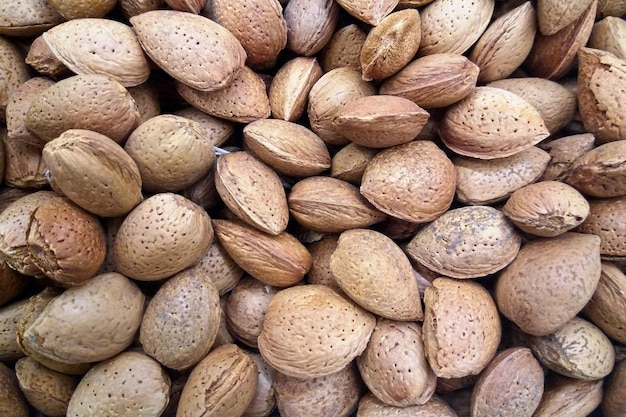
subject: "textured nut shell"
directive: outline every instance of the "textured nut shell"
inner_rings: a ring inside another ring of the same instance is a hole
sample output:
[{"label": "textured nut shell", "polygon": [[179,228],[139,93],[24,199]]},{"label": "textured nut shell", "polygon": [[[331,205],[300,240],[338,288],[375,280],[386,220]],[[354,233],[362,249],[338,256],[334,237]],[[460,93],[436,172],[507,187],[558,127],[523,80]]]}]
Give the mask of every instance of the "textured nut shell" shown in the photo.
[{"label": "textured nut shell", "polygon": [[326,46],[321,52],[321,58],[320,63],[325,73],[333,69],[346,66],[361,72],[360,56],[362,47],[367,36],[365,32],[355,24],[349,24],[337,30],[332,37]]},{"label": "textured nut shell", "polygon": [[477,87],[468,97],[448,108],[439,127],[439,133],[445,145],[455,152],[462,155],[482,159],[491,159],[509,156],[528,148],[548,137],[549,133],[541,116],[533,106],[516,94],[501,89],[490,87]]},{"label": "textured nut shell", "polygon": [[14,90],[30,78],[28,68],[18,47],[11,41],[4,37],[0,36],[0,70],[4,75],[0,81],[0,120],[4,120],[6,106],[9,98]]},{"label": "textured nut shell", "polygon": [[71,72],[52,52],[41,34],[40,36],[34,39],[29,48],[25,60],[26,63],[32,67],[43,76],[49,76],[55,79],[60,79],[69,75]]},{"label": "textured nut shell", "polygon": [[161,8],[165,4],[164,0],[119,0],[118,2],[121,10],[124,16],[128,18],[135,16],[148,11],[157,10]]},{"label": "textured nut shell", "polygon": [[267,309],[261,333],[258,339],[259,349],[265,360],[278,371],[296,378],[313,378],[329,375],[344,368],[365,349],[375,325],[375,319],[373,315],[323,285],[306,285],[291,287],[280,291],[275,295]]},{"label": "textured nut shell", "polygon": [[136,86],[146,81],[150,74],[150,66],[133,30],[128,26],[119,22],[102,18],[88,18],[71,20],[58,25],[43,34],[43,38],[54,55],[68,68],[76,74],[103,74],[119,82],[126,87]]},{"label": "textured nut shell", "polygon": [[603,384],[603,380],[591,381],[587,381],[568,378],[561,378],[555,383],[546,386],[543,398],[532,417],[548,417],[557,415],[572,416],[589,416],[600,404],[603,397],[603,393],[602,388]]},{"label": "textured nut shell", "polygon": [[209,248],[202,256],[196,265],[191,268],[199,270],[210,277],[214,284],[220,295],[224,295],[235,287],[243,275],[245,273],[228,254],[218,239],[214,239]]},{"label": "textured nut shell", "polygon": [[553,237],[572,229],[582,223],[589,214],[589,203],[576,189],[561,182],[555,181],[543,181],[520,188],[512,194],[502,209],[503,213],[519,228],[525,232],[544,237]]},{"label": "textured nut shell", "polygon": [[[222,26],[205,17],[191,13],[171,10],[153,10],[130,18],[130,22],[144,51],[157,65],[175,79],[192,88],[203,91],[211,91],[226,87],[231,83],[244,66],[246,55],[245,51],[235,36]],[[168,36],[161,35],[168,32]]]},{"label": "textured nut shell", "polygon": [[410,261],[396,243],[382,233],[367,229],[352,229],[344,232],[340,235],[337,247],[331,256],[329,266],[336,283],[350,298],[362,307],[379,316],[395,320],[421,320],[423,316],[421,305],[418,301],[420,297],[417,282],[413,276]]},{"label": "textured nut shell", "polygon": [[457,157],[452,160],[456,169],[456,197],[461,202],[476,205],[495,203],[504,199],[509,196],[515,191],[538,180],[546,168],[550,160],[550,154],[534,146],[507,157],[486,160],[466,157]]},{"label": "textured nut shell", "polygon": [[18,140],[39,147],[43,146],[43,142],[39,137],[28,130],[25,121],[25,116],[33,100],[42,92],[49,87],[54,84],[53,80],[43,77],[35,77],[26,81],[13,91],[7,103],[6,110],[6,123],[8,136],[13,140]]},{"label": "textured nut shell", "polygon": [[541,0],[537,2],[537,16],[539,28],[542,34],[548,36],[553,35],[573,22],[581,16],[588,8],[591,4],[593,0],[585,0],[572,3],[555,0]]},{"label": "textured nut shell", "polygon": [[369,389],[375,396],[386,404],[401,407],[426,403],[434,393],[437,378],[431,369],[426,359],[422,337],[421,325],[413,322],[400,322],[382,319],[378,319],[377,324],[371,336],[368,346],[360,357],[356,358],[361,376]]},{"label": "textured nut shell", "polygon": [[263,119],[252,122],[243,128],[244,144],[260,159],[278,172],[288,176],[305,177],[320,174],[331,166],[331,157],[325,144],[317,135],[307,128],[298,124],[278,119]]},{"label": "textured nut shell", "polygon": [[166,4],[175,10],[183,11],[198,14],[202,11],[205,6],[206,6],[207,0],[165,0]]},{"label": "textured nut shell", "polygon": [[137,164],[117,143],[105,136],[96,132],[86,130],[70,129],[46,144],[42,154],[44,162],[54,180],[54,186],[77,205],[99,216],[112,217],[124,215],[134,208],[142,199],[141,189],[142,181]]},{"label": "textured nut shell", "polygon": [[368,0],[364,1],[352,0],[339,0],[338,2],[340,6],[350,14],[359,20],[373,26],[379,25],[384,19],[388,15],[392,12],[398,3],[398,0]]},{"label": "textured nut shell", "polygon": [[430,269],[442,275],[457,278],[475,278],[497,272],[513,261],[519,251],[521,243],[521,238],[514,227],[500,211],[488,206],[467,206],[448,211],[419,231],[408,244],[405,249],[411,258]]},{"label": "textured nut shell", "polygon": [[232,122],[247,123],[260,119],[269,117],[271,110],[265,84],[261,78],[248,67],[243,67],[228,85],[216,91],[202,91],[191,87],[179,81],[176,86],[178,92],[188,103],[209,115],[225,119]]},{"label": "textured nut shell", "polygon": [[479,67],[462,54],[442,53],[425,56],[413,61],[400,71],[383,82],[380,88],[380,94],[394,95],[406,98],[414,102],[421,107],[426,109],[444,107],[448,106],[461,100],[471,93],[476,85],[479,74]]},{"label": "textured nut shell", "polygon": [[55,138],[68,129],[85,129],[92,130],[105,135],[117,142],[121,142],[138,123],[139,115],[135,102],[129,92],[118,82],[104,75],[96,74],[86,74],[69,77],[56,83],[45,90],[32,102],[26,114],[25,120],[28,129],[39,136],[43,141],[47,142]]},{"label": "textured nut shell", "polygon": [[576,230],[582,233],[588,233],[598,235],[601,239],[600,252],[603,260],[626,260],[626,197],[619,197],[617,198],[592,200],[590,203],[590,212],[588,216],[585,220]]},{"label": "textured nut shell", "polygon": [[367,393],[359,401],[357,413],[357,417],[429,417],[433,416],[444,417],[457,417],[456,412],[445,402],[434,394],[427,402],[421,405],[415,405],[404,407],[397,407],[390,405],[384,403],[378,399],[371,393]]},{"label": "textured nut shell", "polygon": [[48,358],[67,363],[84,363],[104,360],[126,349],[131,343],[139,327],[144,307],[144,296],[136,285],[123,275],[116,273],[105,273],[86,281],[83,285],[70,288],[52,300],[38,317],[25,329],[22,342],[38,353]]},{"label": "textured nut shell", "polygon": [[126,413],[139,417],[159,417],[169,402],[170,386],[171,382],[168,375],[158,362],[146,355],[139,352],[127,351],[94,366],[81,380],[70,401],[67,413],[68,417],[79,417],[87,415],[127,415]]},{"label": "textured nut shell", "polygon": [[549,152],[551,159],[543,174],[539,181],[562,180],[569,174],[570,168],[576,160],[594,147],[595,137],[589,133],[567,136],[551,141],[542,147]]},{"label": "textured nut shell", "polygon": [[552,333],[570,320],[583,309],[594,293],[600,277],[600,240],[599,236],[568,232],[557,237],[534,240],[524,245],[520,250],[516,258],[500,275],[496,285],[495,296],[500,312],[524,331],[531,335],[540,336]]},{"label": "textured nut shell", "polygon": [[471,401],[471,416],[517,415],[515,416],[531,416],[539,404],[544,390],[544,373],[539,362],[534,357],[529,348],[517,347],[501,351],[481,374],[473,389]]},{"label": "textured nut shell", "polygon": [[53,26],[62,22],[63,18],[52,5],[50,1],[40,0],[29,0],[9,3],[7,2],[0,5],[0,35],[15,36],[36,36]]},{"label": "textured nut shell", "polygon": [[343,292],[335,280],[330,265],[330,258],[336,249],[338,243],[339,235],[335,234],[326,234],[323,238],[306,246],[313,259],[312,267],[306,276],[307,282],[311,284],[325,285],[339,293]]},{"label": "textured nut shell", "polygon": [[454,197],[456,182],[456,174],[452,162],[440,148],[432,141],[418,140],[390,148],[380,152],[369,162],[363,174],[360,190],[361,194],[373,205],[383,212],[400,219],[415,223],[422,223],[431,221],[438,217],[449,208]]},{"label": "textured nut shell", "polygon": [[276,406],[275,391],[275,386],[274,382],[276,371],[267,364],[259,353],[247,352],[257,365],[258,373],[258,381],[254,397],[242,417],[265,417],[269,416]]},{"label": "textured nut shell", "polygon": [[616,264],[608,262],[602,262],[601,275],[598,285],[591,299],[584,308],[583,312],[586,317],[603,331],[609,337],[622,344],[626,343],[626,318],[622,315],[614,313],[621,310],[626,306],[626,275],[618,268]]},{"label": "textured nut shell", "polygon": [[308,56],[312,56],[319,52],[328,42],[332,36],[338,23],[340,7],[338,3],[332,0],[312,1],[314,0],[290,0],[286,5],[284,11],[284,15],[288,30],[287,35],[287,48],[299,55]]},{"label": "textured nut shell", "polygon": [[229,139],[234,132],[235,128],[235,124],[226,120],[209,115],[194,107],[188,107],[174,112],[175,115],[200,123],[206,132],[206,139],[208,139],[213,146],[221,146]]},{"label": "textured nut shell", "polygon": [[376,79],[378,80],[386,78],[394,74],[403,68],[412,60],[420,45],[421,36],[419,12],[415,9],[406,9],[390,14],[380,21],[378,25],[370,30],[362,46],[360,54],[360,63],[363,79],[368,80]]},{"label": "textured nut shell", "polygon": [[358,145],[354,143],[350,143],[343,147],[332,157],[331,164],[331,169],[330,176],[350,183],[359,186],[366,167],[379,150]]},{"label": "textured nut shell", "polygon": [[29,417],[29,405],[21,391],[14,371],[3,363],[0,363],[0,413],[7,416],[16,417]]},{"label": "textured nut shell", "polygon": [[98,18],[103,17],[107,14],[116,6],[116,0],[50,0],[50,2],[53,6],[65,19],[69,20],[85,18]]},{"label": "textured nut shell", "polygon": [[269,285],[284,287],[292,285],[301,280],[311,267],[312,259],[305,246],[292,235],[286,232],[282,232],[276,235],[270,235],[240,221],[220,220],[212,220],[216,235],[222,245],[235,262],[244,270],[257,279]]},{"label": "textured nut shell", "polygon": [[49,369],[30,357],[26,357],[17,361],[15,365],[15,369],[20,388],[28,402],[36,409],[40,412],[51,417],[65,417],[70,399],[79,381],[77,377],[64,374]]},{"label": "textured nut shell", "polygon": [[28,287],[29,282],[28,278],[9,267],[6,261],[0,261],[0,307],[15,299]]},{"label": "textured nut shell", "polygon": [[288,198],[289,210],[294,219],[303,226],[314,231],[324,233],[335,233],[354,228],[366,227],[384,220],[386,215],[374,208],[359,192],[357,187],[343,180],[322,176],[312,176],[299,181],[293,186]]},{"label": "textured nut shell", "polygon": [[626,13],[626,3],[622,0],[599,0],[598,3],[597,17],[602,18],[608,16],[612,16],[619,17]]},{"label": "textured nut shell", "polygon": [[338,133],[356,144],[373,148],[385,148],[409,142],[417,136],[428,120],[429,114],[413,102],[405,98],[388,95],[375,95],[360,98],[350,102],[336,111],[332,123]]},{"label": "textured nut shell", "polygon": [[348,67],[341,67],[327,72],[315,83],[309,93],[309,97],[307,113],[312,130],[330,145],[345,145],[348,141],[335,131],[332,121],[337,111],[348,103],[359,98],[375,95],[375,87],[370,83],[362,80],[360,72]]},{"label": "textured nut shell", "polygon": [[161,110],[159,92],[157,89],[157,84],[153,82],[147,81],[140,85],[127,88],[133,98],[137,106],[140,115],[139,124],[141,124],[147,120],[160,114]]},{"label": "textured nut shell", "polygon": [[293,122],[299,119],[303,114],[307,105],[308,95],[312,87],[323,74],[322,69],[316,58],[310,57],[296,57],[280,67],[274,76],[270,85],[268,96],[272,115],[276,119],[281,119]]},{"label": "textured nut shell", "polygon": [[198,270],[189,269],[176,274],[165,282],[147,305],[142,321],[140,331],[140,341],[145,353],[151,356],[168,368],[176,370],[182,370],[190,368],[207,355],[215,340],[219,326],[221,310],[219,303],[219,294],[209,276]]},{"label": "textured nut shell", "polygon": [[500,318],[494,300],[484,287],[473,281],[462,281],[445,278],[438,278],[433,281],[432,286],[426,289],[424,294],[425,314],[422,330],[427,359],[436,376],[443,378],[457,378],[480,373],[489,363],[495,355],[500,342],[501,332]]},{"label": "textured nut shell", "polygon": [[622,59],[626,59],[626,22],[621,18],[610,16],[608,16],[603,19],[594,25],[587,46],[591,48],[604,50],[613,54]]},{"label": "textured nut shell", "polygon": [[105,260],[107,247],[104,229],[97,217],[76,205],[64,197],[56,197],[41,203],[32,215],[27,237],[27,246],[35,265],[39,268],[50,278],[62,285],[79,285],[96,274]]},{"label": "textured nut shell", "polygon": [[478,80],[482,82],[486,82],[505,78],[512,74],[524,61],[528,55],[532,47],[536,31],[536,16],[532,3],[528,1],[504,14],[492,22],[475,45],[469,57],[480,69]]},{"label": "textured nut shell", "polygon": [[541,78],[526,77],[524,78],[510,78],[496,81],[489,84],[488,86],[507,90],[518,95],[531,104],[540,114],[549,132],[553,134],[564,128],[567,124],[573,120],[577,109],[576,95],[568,90],[564,87],[556,82]]},{"label": "textured nut shell", "polygon": [[217,167],[215,183],[217,191],[228,208],[240,219],[250,225],[264,232],[274,235],[278,235],[286,229],[289,218],[289,211],[286,194],[280,179],[272,169],[247,152],[243,151],[221,155],[217,160]]},{"label": "textured nut shell", "polygon": [[438,53],[456,53],[461,54],[468,50],[480,37],[487,27],[493,14],[494,6],[494,0],[461,1],[463,7],[459,7],[459,2],[454,0],[439,0],[429,4],[420,12],[421,20],[421,42],[418,54],[422,56]]},{"label": "textured nut shell", "polygon": [[604,389],[604,394],[601,405],[603,413],[607,417],[618,417],[623,411],[626,406],[626,397],[624,392],[626,385],[626,361],[623,360],[616,365],[612,374],[605,382]]},{"label": "textured nut shell", "polygon": [[362,388],[361,378],[354,364],[350,364],[340,370],[327,376],[308,379],[302,379],[288,376],[279,372],[276,373],[275,382],[277,408],[282,417],[295,417],[321,415],[336,417],[347,417],[353,412],[357,404]]},{"label": "textured nut shell", "polygon": [[16,332],[19,319],[23,314],[28,300],[20,300],[4,306],[0,309],[0,361],[13,361],[25,356],[25,353],[21,350],[16,338]]},{"label": "textured nut shell", "polygon": [[3,142],[5,162],[4,179],[5,184],[9,186],[29,189],[35,189],[42,188],[48,185],[45,175],[46,168],[42,160],[40,146],[35,146],[25,142],[7,137],[7,133],[4,128],[0,128],[0,141]]},{"label": "textured nut shell", "polygon": [[225,344],[211,351],[192,371],[182,391],[176,415],[182,417],[202,416],[210,417],[242,415],[254,397],[258,379],[257,374],[257,365],[250,356],[234,344]]},{"label": "textured nut shell", "polygon": [[537,358],[545,367],[568,377],[584,380],[596,380],[604,378],[612,371],[615,360],[615,351],[609,339],[600,329],[589,322],[578,317],[574,317],[555,332],[544,336],[530,338],[529,346]]},{"label": "textured nut shell", "polygon": [[170,193],[161,193],[146,199],[126,216],[117,234],[113,247],[114,259],[117,271],[138,280],[154,281],[169,277],[195,264],[207,250],[213,239],[213,231],[208,214],[200,207],[184,197]]}]

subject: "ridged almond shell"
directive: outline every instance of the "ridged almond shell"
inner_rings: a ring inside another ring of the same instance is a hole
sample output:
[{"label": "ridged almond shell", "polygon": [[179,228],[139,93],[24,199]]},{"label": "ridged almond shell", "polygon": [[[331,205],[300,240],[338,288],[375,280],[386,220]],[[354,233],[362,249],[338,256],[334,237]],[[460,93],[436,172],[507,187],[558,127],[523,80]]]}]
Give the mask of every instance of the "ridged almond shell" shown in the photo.
[{"label": "ridged almond shell", "polygon": [[557,0],[539,0],[537,3],[537,16],[539,29],[544,36],[553,35],[573,22],[583,14],[592,2],[594,0],[586,0],[574,2],[565,2]]},{"label": "ridged almond shell", "polygon": [[333,35],[339,19],[340,6],[335,0],[290,0],[286,5],[284,11],[284,15],[287,25],[287,48],[299,55],[308,56],[312,56],[319,52],[326,45]]},{"label": "ridged almond shell", "polygon": [[341,7],[354,17],[373,26],[378,26],[385,17],[391,13],[398,3],[398,0],[368,0],[364,1],[352,0],[339,0],[338,2]]},{"label": "ridged almond shell", "polygon": [[620,140],[603,144],[591,150],[576,160],[564,181],[589,196],[601,198],[617,197],[626,195],[626,140]]},{"label": "ridged almond shell", "polygon": [[312,87],[323,74],[322,69],[316,58],[310,57],[296,57],[280,67],[274,76],[270,85],[269,92],[269,101],[272,114],[274,118],[293,122],[299,119],[303,114],[307,106],[308,95]]},{"label": "ridged almond shell", "polygon": [[584,308],[583,312],[586,317],[603,331],[608,336],[620,343],[626,343],[626,319],[623,315],[615,314],[616,311],[621,311],[626,305],[626,275],[619,269],[617,264],[604,261],[601,267],[601,276],[597,288],[588,304]]}]

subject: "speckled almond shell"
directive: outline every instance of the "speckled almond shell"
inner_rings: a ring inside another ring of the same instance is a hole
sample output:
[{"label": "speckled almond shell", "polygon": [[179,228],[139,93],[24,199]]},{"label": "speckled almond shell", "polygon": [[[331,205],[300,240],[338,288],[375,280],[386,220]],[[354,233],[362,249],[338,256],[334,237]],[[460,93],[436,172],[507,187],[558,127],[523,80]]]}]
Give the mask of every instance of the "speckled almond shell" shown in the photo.
[{"label": "speckled almond shell", "polygon": [[268,95],[273,118],[277,119],[281,119],[293,122],[299,119],[303,114],[307,105],[308,95],[312,87],[323,74],[322,69],[316,58],[312,57],[296,57],[283,65],[278,69],[271,82]]},{"label": "speckled almond shell", "polygon": [[398,3],[398,0],[369,0],[365,1],[349,0],[338,0],[339,5],[351,15],[355,17],[361,21],[373,26],[376,26],[383,21],[384,18],[392,12]]},{"label": "speckled almond shell", "polygon": [[341,148],[331,159],[331,167],[330,176],[334,178],[342,180],[357,186],[360,186],[363,174],[367,165],[379,150],[351,143]]},{"label": "speckled almond shell", "polygon": [[586,233],[600,236],[601,242],[600,252],[603,260],[626,260],[626,197],[615,197],[617,198],[589,200],[590,213],[583,223],[575,230],[582,233]]},{"label": "speckled almond shell", "polygon": [[5,129],[0,129],[0,138],[4,143],[5,168],[4,175],[4,180],[5,184],[11,187],[16,187],[30,189],[39,189],[47,186],[48,182],[45,176],[45,172],[46,168],[42,160],[41,149],[41,145],[36,146],[19,140],[8,137]]},{"label": "speckled almond shell", "polygon": [[427,417],[431,416],[446,417],[458,417],[453,408],[436,395],[433,395],[429,401],[421,405],[415,405],[403,407],[398,407],[386,404],[379,400],[372,393],[368,393],[361,397],[358,406],[358,417],[385,417],[389,416],[400,417]]},{"label": "speckled almond shell", "polygon": [[128,413],[138,417],[151,417],[160,415],[168,404],[170,393],[170,378],[167,373],[158,362],[143,353],[131,351],[127,351],[94,366],[81,380],[70,400],[67,413],[68,417],[79,417],[91,414],[105,414],[120,415]]},{"label": "speckled almond shell", "polygon": [[576,160],[590,150],[594,148],[595,136],[589,133],[566,136],[551,141],[542,147],[550,154],[551,159],[539,181],[557,180],[562,182],[569,174],[570,168]]},{"label": "speckled almond shell", "polygon": [[570,415],[581,416],[585,416],[589,415],[601,404],[603,397],[603,380],[589,381],[560,377],[550,384],[547,384],[542,399],[533,416],[536,417],[550,417],[560,413],[566,413]]},{"label": "speckled almond shell", "polygon": [[352,229],[344,232],[340,235],[337,247],[330,258],[330,269],[337,284],[350,298],[362,307],[379,316],[395,320],[408,320],[417,321],[423,318],[421,303],[416,301],[420,298],[417,282],[412,275],[412,267],[408,258],[396,243],[382,233],[367,229]]},{"label": "speckled almond shell", "polygon": [[132,28],[123,23],[108,19],[100,18],[71,19],[43,33],[43,37],[53,54],[68,68],[76,74],[103,74],[119,82],[126,87],[136,86],[146,81],[150,74],[150,66],[142,48]]},{"label": "speckled almond shell", "polygon": [[119,229],[113,247],[115,264],[118,271],[134,279],[152,281],[169,277],[195,264],[207,250],[213,239],[213,231],[209,215],[199,206],[182,196],[170,193],[159,193],[145,200],[128,214]]},{"label": "speckled almond shell", "polygon": [[17,381],[14,370],[3,363],[0,363],[0,412],[9,415],[17,417],[29,417],[29,405],[22,393]]},{"label": "speckled almond shell", "polygon": [[235,123],[219,118],[210,115],[194,107],[188,107],[177,111],[174,114],[196,122],[200,123],[207,133],[207,138],[213,146],[221,146],[229,139],[234,132],[235,128]]},{"label": "speckled almond shell", "polygon": [[357,24],[349,24],[335,31],[330,41],[321,52],[320,63],[325,73],[333,69],[346,66],[361,72],[360,56],[360,52],[367,35]]},{"label": "speckled almond shell", "polygon": [[52,5],[50,1],[40,0],[22,0],[14,2],[5,2],[0,5],[0,35],[15,36],[37,36],[46,30],[59,23],[63,22],[63,18]]},{"label": "speckled almond shell", "polygon": [[284,15],[287,26],[287,48],[299,55],[308,56],[312,56],[319,52],[328,42],[332,36],[338,23],[340,8],[339,4],[333,0],[324,0],[320,1],[306,0],[290,0],[286,5],[284,11]]},{"label": "speckled almond shell", "polygon": [[35,77],[28,80],[15,89],[9,98],[6,109],[6,123],[8,136],[14,140],[18,140],[39,147],[43,146],[44,142],[39,137],[28,130],[25,121],[25,116],[33,100],[43,91],[55,83],[52,79],[45,77]]},{"label": "speckled almond shell", "polygon": [[198,14],[200,13],[207,2],[207,0],[166,0],[165,3],[173,9],[176,10]]},{"label": "speckled almond shell", "polygon": [[583,311],[584,315],[593,323],[597,326],[608,336],[614,340],[622,344],[626,343],[626,317],[614,313],[626,307],[626,275],[614,263],[604,261],[601,267],[601,276],[597,287],[591,299],[585,307]]},{"label": "speckled almond shell", "polygon": [[324,285],[306,285],[291,287],[278,292],[269,304],[258,341],[260,353],[268,363],[278,371],[293,377],[302,378],[313,378],[329,375],[342,369],[364,351],[376,322],[374,315],[364,310],[357,305],[339,295]]},{"label": "speckled almond shell", "polygon": [[593,0],[585,0],[572,3],[555,0],[542,0],[537,3],[537,16],[539,29],[542,34],[548,36],[553,35],[573,22],[581,16],[586,11]]},{"label": "speckled almond shell", "polygon": [[235,344],[225,344],[211,351],[191,372],[181,394],[176,415],[182,417],[195,417],[200,415],[206,417],[213,417],[243,415],[254,396],[258,381],[257,366],[251,357]]},{"label": "speckled almond shell", "polygon": [[130,21],[141,45],[148,56],[162,69],[177,80],[192,88],[202,91],[211,91],[226,87],[231,83],[244,66],[246,53],[237,38],[224,27],[205,17],[191,13],[172,10],[154,10],[131,17]]},{"label": "speckled almond shell", "polygon": [[218,239],[214,239],[209,248],[202,256],[198,262],[191,268],[200,270],[209,276],[221,296],[227,293],[234,288],[242,277],[244,272],[230,256],[221,244]]},{"label": "speckled almond shell", "polygon": [[608,16],[603,19],[595,23],[587,45],[587,46],[591,48],[604,50],[613,54],[622,59],[626,58],[626,43],[623,41],[626,36],[626,21],[618,17],[612,16]]},{"label": "speckled almond shell", "polygon": [[500,158],[513,155],[538,143],[550,135],[539,112],[529,103],[517,95],[508,91],[491,87],[477,87],[471,94],[461,101],[448,108],[439,127],[439,133],[445,145],[456,153],[466,156],[482,159]]},{"label": "speckled almond shell", "polygon": [[623,360],[617,363],[612,374],[604,383],[604,394],[602,400],[602,411],[606,417],[618,417],[626,405],[626,398],[625,394],[626,390],[626,361]]},{"label": "speckled almond shell", "polygon": [[16,334],[18,323],[25,310],[28,300],[26,299],[21,299],[2,307],[0,310],[0,361],[14,361],[25,356],[25,354],[21,349],[17,341]]},{"label": "speckled almond shell", "polygon": [[100,18],[106,15],[116,6],[116,0],[50,0],[50,2],[53,6],[65,19],[70,20],[85,18]]},{"label": "speckled almond shell", "polygon": [[16,45],[12,41],[7,38],[0,36],[0,70],[4,75],[0,81],[0,119],[4,119],[6,106],[9,98],[13,91],[23,83],[30,78],[28,68],[20,51]]}]

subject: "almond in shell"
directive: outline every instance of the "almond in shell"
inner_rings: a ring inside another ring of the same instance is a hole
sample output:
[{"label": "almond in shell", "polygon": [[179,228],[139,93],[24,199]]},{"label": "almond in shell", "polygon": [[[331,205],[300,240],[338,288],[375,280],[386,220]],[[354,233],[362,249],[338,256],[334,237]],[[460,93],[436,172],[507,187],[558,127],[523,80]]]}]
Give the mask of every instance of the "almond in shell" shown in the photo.
[{"label": "almond in shell", "polygon": [[3,3],[0,7],[0,35],[15,36],[37,36],[46,30],[57,24],[61,23],[64,19],[53,6],[52,2],[40,0],[28,0],[11,3]]},{"label": "almond in shell", "polygon": [[358,145],[354,143],[350,143],[340,149],[333,157],[331,161],[331,169],[330,176],[350,183],[359,186],[364,172],[367,165],[379,150]]},{"label": "almond in shell", "polygon": [[604,261],[601,267],[601,276],[595,292],[588,304],[584,308],[583,312],[586,317],[603,331],[608,336],[620,343],[626,343],[626,321],[623,315],[614,314],[615,311],[620,311],[626,304],[626,275],[620,270],[616,264]]},{"label": "almond in shell", "polygon": [[601,404],[603,396],[603,380],[589,381],[563,377],[557,378],[547,381],[543,396],[533,416],[536,417],[549,417],[561,413],[564,415],[577,416],[588,416]]},{"label": "almond in shell", "polygon": [[0,127],[0,140],[3,144],[5,160],[4,181],[8,186],[26,189],[38,189],[49,185],[45,175],[46,168],[42,158],[41,146],[36,146],[7,136],[7,131]]},{"label": "almond in shell", "polygon": [[626,404],[624,393],[624,387],[626,387],[626,361],[622,360],[616,366],[611,376],[606,381],[604,387],[604,394],[601,405],[603,413],[607,417],[618,417],[622,412]]},{"label": "almond in shell", "polygon": [[371,25],[376,26],[381,23],[384,18],[391,13],[398,3],[398,0],[368,0],[364,1],[350,0],[338,0],[339,5],[351,15],[362,21]]},{"label": "almond in shell", "polygon": [[439,396],[434,395],[425,403],[421,405],[415,405],[403,407],[398,407],[387,404],[381,401],[370,392],[361,397],[358,406],[358,417],[383,417],[391,415],[399,417],[426,417],[430,416],[449,417],[457,417],[456,412],[443,400]]},{"label": "almond in shell", "polygon": [[26,400],[19,386],[14,370],[3,363],[0,363],[0,412],[9,415],[16,417],[29,417],[29,404]]},{"label": "almond in shell", "polygon": [[39,137],[28,130],[25,120],[26,113],[32,102],[42,92],[54,84],[54,81],[46,77],[34,77],[21,84],[11,95],[7,103],[6,112],[6,123],[8,136],[13,140],[18,140],[38,147],[42,147],[44,143]]},{"label": "almond in shell", "polygon": [[626,223],[624,219],[626,218],[626,196],[603,199],[597,199],[589,201],[590,207],[590,212],[588,216],[585,220],[576,230],[582,233],[587,233],[601,237],[601,246],[600,251],[603,259],[608,260],[626,260]]},{"label": "almond in shell", "polygon": [[626,59],[626,21],[618,17],[608,16],[595,24],[594,25],[587,46],[591,48],[604,50],[613,54],[622,59]]},{"label": "almond in shell", "polygon": [[556,180],[563,181],[569,174],[569,170],[575,161],[587,152],[594,148],[595,138],[592,134],[588,133],[566,136],[556,139],[542,145],[542,148],[546,150],[550,155],[551,159],[540,179],[541,181]]},{"label": "almond in shell", "polygon": [[333,0],[290,0],[285,7],[284,11],[284,15],[287,25],[287,48],[300,55],[307,56],[312,56],[322,50],[332,36],[338,23],[340,7],[338,3]]},{"label": "almond in shell", "polygon": [[29,78],[28,68],[21,53],[16,44],[7,38],[0,36],[0,71],[4,74],[0,82],[0,120],[4,120],[6,106],[9,98],[13,91],[17,88]]},{"label": "almond in shell", "polygon": [[571,168],[565,180],[569,184],[584,193],[593,197],[606,198],[626,195],[626,140],[621,140],[603,144],[591,150],[577,160]]},{"label": "almond in shell", "polygon": [[350,67],[358,71],[361,71],[360,57],[362,48],[367,35],[357,24],[350,24],[339,29],[334,33],[332,38],[321,52],[320,64],[326,73],[333,69],[345,66]]},{"label": "almond in shell", "polygon": [[553,35],[573,22],[581,16],[588,8],[593,0],[586,0],[573,3],[563,2],[556,0],[539,0],[537,3],[537,13],[538,25],[542,34],[548,36]]}]

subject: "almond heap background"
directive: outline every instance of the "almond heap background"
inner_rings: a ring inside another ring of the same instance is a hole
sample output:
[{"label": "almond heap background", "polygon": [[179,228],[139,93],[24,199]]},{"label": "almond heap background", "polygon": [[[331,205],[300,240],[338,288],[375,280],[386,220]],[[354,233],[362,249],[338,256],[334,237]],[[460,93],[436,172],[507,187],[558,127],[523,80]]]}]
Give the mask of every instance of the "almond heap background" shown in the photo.
[{"label": "almond heap background", "polygon": [[626,416],[626,21],[626,1],[362,0],[21,0],[0,5],[0,416],[217,416],[229,417],[384,416],[586,416],[600,408],[606,417]]}]

